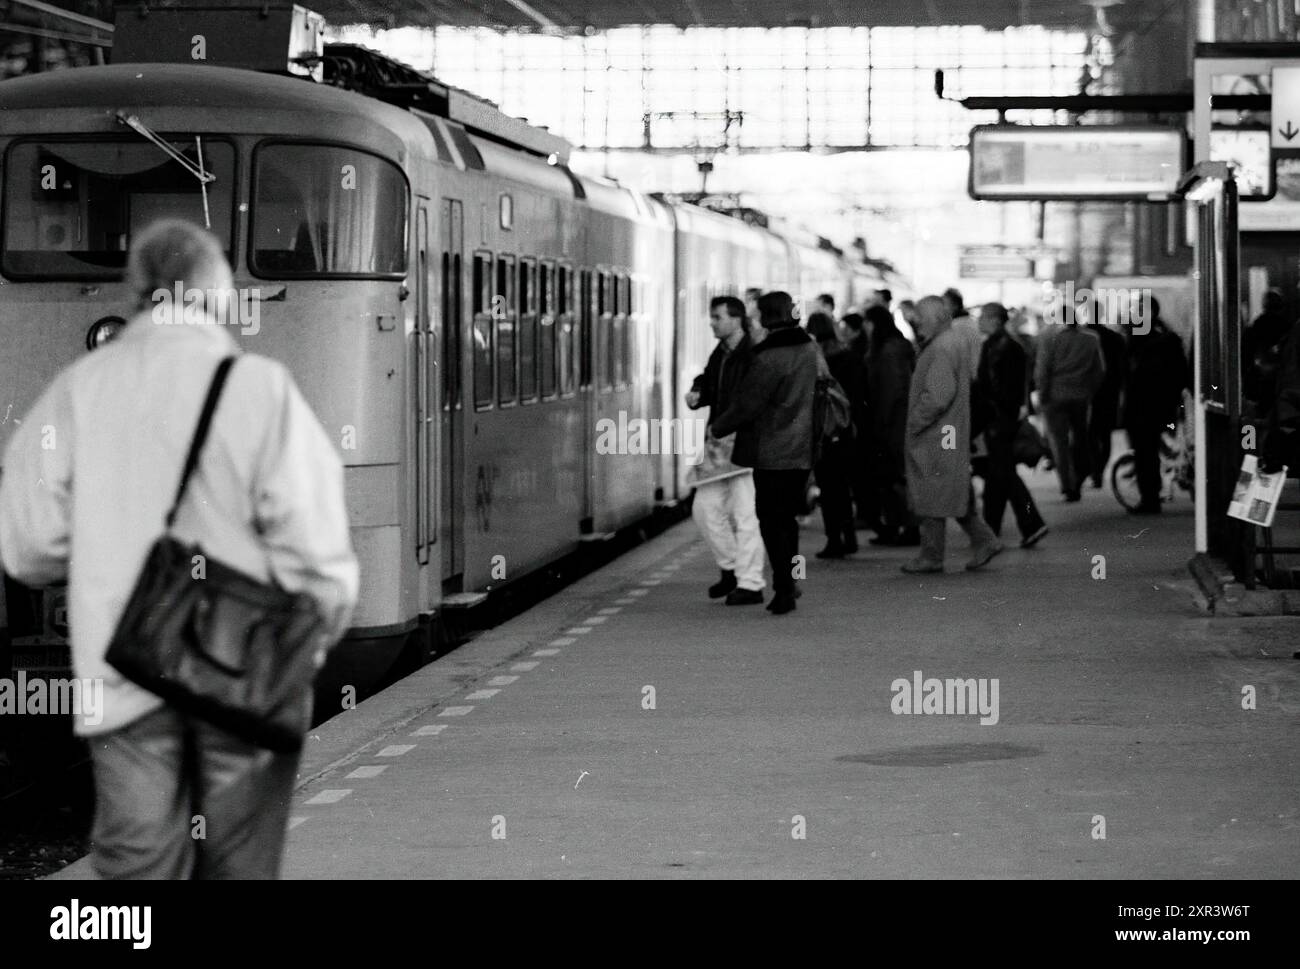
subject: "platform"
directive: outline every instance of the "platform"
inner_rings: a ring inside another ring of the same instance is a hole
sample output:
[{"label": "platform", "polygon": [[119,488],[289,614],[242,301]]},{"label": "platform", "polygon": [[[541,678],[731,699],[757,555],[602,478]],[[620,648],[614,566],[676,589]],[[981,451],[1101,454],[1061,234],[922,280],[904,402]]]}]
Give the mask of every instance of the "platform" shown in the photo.
[{"label": "platform", "polygon": [[[1300,864],[1295,784],[1300,756],[1295,740],[1300,663],[1292,659],[1298,619],[1211,619],[1197,610],[1185,565],[1191,553],[1191,505],[1154,520],[1125,515],[1107,492],[1087,491],[1081,505],[1062,504],[1047,475],[1033,482],[1052,532],[1036,550],[1010,549],[982,573],[964,573],[964,541],[951,529],[948,575],[913,578],[898,571],[910,550],[869,550],[830,564],[811,557],[822,543],[818,520],[807,523],[800,541],[810,565],[797,612],[776,618],[760,607],[727,607],[704,596],[717,571],[689,521],[315,731],[293,808],[286,878],[665,877],[1193,877],[1293,877]],[[998,722],[982,725],[978,715],[895,714],[891,683],[922,677],[998,680]],[[1254,686],[1257,710],[1242,710],[1244,686]]]}]

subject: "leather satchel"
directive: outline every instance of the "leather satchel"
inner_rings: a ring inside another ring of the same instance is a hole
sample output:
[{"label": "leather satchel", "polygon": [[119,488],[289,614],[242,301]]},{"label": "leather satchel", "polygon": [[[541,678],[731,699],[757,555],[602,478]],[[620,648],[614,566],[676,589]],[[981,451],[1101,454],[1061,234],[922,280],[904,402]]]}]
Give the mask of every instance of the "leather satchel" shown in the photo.
[{"label": "leather satchel", "polygon": [[227,376],[235,357],[222,359],[211,382],[164,531],[151,548],[110,643],[105,659],[126,678],[168,702],[173,708],[209,722],[257,746],[284,753],[299,751],[309,725],[316,650],[321,646],[321,618],[312,598],[257,580],[206,555],[198,545],[182,543],[171,534],[175,518],[197,464]]}]

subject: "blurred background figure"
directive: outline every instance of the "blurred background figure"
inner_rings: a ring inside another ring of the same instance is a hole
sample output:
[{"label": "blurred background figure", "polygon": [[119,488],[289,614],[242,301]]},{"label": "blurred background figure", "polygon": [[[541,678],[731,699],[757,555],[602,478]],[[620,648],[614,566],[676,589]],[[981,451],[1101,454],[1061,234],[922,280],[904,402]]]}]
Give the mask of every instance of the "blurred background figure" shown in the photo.
[{"label": "blurred background figure", "polygon": [[1101,488],[1105,471],[1110,461],[1113,436],[1119,424],[1120,401],[1127,367],[1125,338],[1118,331],[1104,324],[1109,322],[1100,318],[1100,304],[1094,297],[1085,304],[1084,312],[1088,315],[1087,330],[1097,336],[1100,343],[1105,372],[1091,403],[1088,433],[1090,448],[1090,477],[1094,488]]},{"label": "blurred background figure", "polygon": [[1160,303],[1152,297],[1151,304],[1153,318],[1149,332],[1140,335],[1136,330],[1131,332],[1128,347],[1128,371],[1125,389],[1125,425],[1135,457],[1135,468],[1141,499],[1139,505],[1130,511],[1137,514],[1155,514],[1161,512],[1162,477],[1160,467],[1160,449],[1164,430],[1175,428],[1180,417],[1184,391],[1191,388],[1191,372],[1180,336],[1171,331],[1160,316]]},{"label": "blurred background figure", "polygon": [[813,303],[810,314],[818,312],[825,314],[833,320],[836,318],[836,302],[834,296],[828,293],[822,293],[816,297]]},{"label": "blurred background figure", "polygon": [[866,360],[867,430],[863,437],[864,463],[869,479],[863,487],[872,489],[880,518],[879,534],[870,542],[877,545],[904,546],[919,544],[919,534],[908,510],[905,465],[905,442],[909,389],[916,358],[915,349],[899,330],[892,314],[878,306],[866,310],[870,331],[870,350]]},{"label": "blurred background figure", "polygon": [[1264,294],[1261,314],[1243,331],[1242,362],[1243,397],[1255,405],[1255,414],[1262,415],[1269,413],[1276,395],[1276,384],[1281,361],[1282,345],[1292,327],[1292,322],[1284,314],[1285,300],[1281,291],[1273,287]]},{"label": "blurred background figure", "polygon": [[1048,532],[1030,493],[1018,473],[1013,445],[1022,419],[1027,415],[1027,357],[1023,349],[1008,333],[1009,317],[1006,308],[998,303],[988,303],[980,310],[979,325],[986,335],[976,380],[991,412],[984,431],[987,455],[983,460],[985,487],[983,497],[984,519],[995,535],[999,536],[1006,506],[1009,501],[1022,538],[1021,547],[1032,547]]},{"label": "blurred background figure", "polygon": [[1091,401],[1104,379],[1105,367],[1099,338],[1083,326],[1070,323],[1052,327],[1046,338],[1039,341],[1035,372],[1035,382],[1053,451],[1054,461],[1065,500],[1071,502],[1080,501],[1082,482],[1090,472],[1091,458],[1088,418]]},{"label": "blurred background figure", "polygon": [[[858,550],[850,491],[857,451],[856,439],[852,431],[826,443],[814,468],[817,483],[821,491],[820,502],[827,540],[826,546],[816,555],[820,558],[840,558]],[[812,313],[807,324],[807,331],[817,343],[831,373],[851,402],[864,400],[864,362],[839,340],[833,318],[823,313]],[[861,408],[855,406],[854,421],[858,420]]]}]

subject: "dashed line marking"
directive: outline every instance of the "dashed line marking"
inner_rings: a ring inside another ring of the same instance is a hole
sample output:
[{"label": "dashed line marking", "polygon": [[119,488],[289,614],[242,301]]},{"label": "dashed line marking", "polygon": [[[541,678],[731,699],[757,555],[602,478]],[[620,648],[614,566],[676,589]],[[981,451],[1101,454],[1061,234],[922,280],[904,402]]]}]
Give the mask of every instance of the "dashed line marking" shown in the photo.
[{"label": "dashed line marking", "polygon": [[438,734],[445,730],[446,725],[440,724],[421,726],[410,735],[413,736],[433,736]]},{"label": "dashed line marking", "polygon": [[534,651],[531,655],[539,657],[546,657],[558,655],[561,651],[558,649],[539,649]]},{"label": "dashed line marking", "polygon": [[605,615],[594,615],[583,620],[584,625],[597,625],[602,624],[608,621],[609,616]]},{"label": "dashed line marking", "polygon": [[498,689],[481,689],[470,694],[465,698],[468,700],[485,700],[491,698],[501,691]]},{"label": "dashed line marking", "polygon": [[511,671],[526,672],[533,670],[539,665],[540,665],[538,661],[522,661],[514,664],[510,667]]},{"label": "dashed line marking", "polygon": [[352,793],[352,789],[326,789],[321,791],[310,799],[304,803],[311,805],[314,804],[331,804],[340,801]]},{"label": "dashed line marking", "polygon": [[519,678],[518,676],[500,675],[489,680],[489,686],[498,687],[506,686],[516,682]]},{"label": "dashed line marking", "polygon": [[376,756],[383,757],[394,757],[403,755],[415,747],[415,744],[399,744],[397,745],[390,745],[380,750]]},{"label": "dashed line marking", "polygon": [[291,830],[310,819],[306,816],[291,817],[287,826],[287,830]]},{"label": "dashed line marking", "polygon": [[440,712],[439,716],[446,717],[454,717],[463,716],[472,711],[475,707],[471,706],[451,706],[446,708]]},{"label": "dashed line marking", "polygon": [[365,765],[357,768],[345,776],[348,779],[359,779],[372,778],[379,775],[387,769],[387,765]]},{"label": "dashed line marking", "polygon": [[565,630],[566,634],[577,635],[584,635],[589,633],[592,631],[591,627],[583,626],[578,626]]},{"label": "dashed line marking", "polygon": [[649,589],[633,589],[628,592],[628,596],[641,597],[649,594]]},{"label": "dashed line marking", "polygon": [[617,614],[622,611],[620,607],[608,607],[598,611],[598,615],[603,616],[609,616]]},{"label": "dashed line marking", "polygon": [[547,644],[548,646],[557,647],[572,645],[577,640],[572,637],[562,637],[553,640]]}]

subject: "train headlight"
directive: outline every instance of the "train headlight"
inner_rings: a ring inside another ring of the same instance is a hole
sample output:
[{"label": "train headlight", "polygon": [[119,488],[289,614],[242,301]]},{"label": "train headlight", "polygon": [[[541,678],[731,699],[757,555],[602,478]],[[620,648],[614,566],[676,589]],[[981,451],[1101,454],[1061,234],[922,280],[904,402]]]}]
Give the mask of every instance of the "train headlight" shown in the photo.
[{"label": "train headlight", "polygon": [[86,339],[86,345],[89,350],[93,350],[105,344],[114,338],[126,324],[125,320],[118,316],[107,316],[98,320],[89,328]]}]

